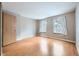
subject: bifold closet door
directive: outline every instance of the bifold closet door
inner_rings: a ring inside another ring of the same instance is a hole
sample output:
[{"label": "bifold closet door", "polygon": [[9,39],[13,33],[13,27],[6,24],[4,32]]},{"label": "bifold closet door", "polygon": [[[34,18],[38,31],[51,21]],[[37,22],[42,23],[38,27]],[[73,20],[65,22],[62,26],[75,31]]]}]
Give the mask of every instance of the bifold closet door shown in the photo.
[{"label": "bifold closet door", "polygon": [[2,39],[3,43],[2,41],[3,45],[4,46],[5,46],[12,43],[16,42],[16,17],[7,13],[3,13],[3,41]]}]

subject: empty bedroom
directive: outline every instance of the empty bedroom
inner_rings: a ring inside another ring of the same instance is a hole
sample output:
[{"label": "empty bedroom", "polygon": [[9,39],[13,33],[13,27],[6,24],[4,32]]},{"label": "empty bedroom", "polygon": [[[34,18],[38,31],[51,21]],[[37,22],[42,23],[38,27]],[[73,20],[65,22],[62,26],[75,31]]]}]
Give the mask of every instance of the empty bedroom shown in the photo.
[{"label": "empty bedroom", "polygon": [[0,3],[2,4],[2,56],[78,56],[79,54],[79,35],[78,37],[79,33],[79,3],[75,2],[4,2]]}]

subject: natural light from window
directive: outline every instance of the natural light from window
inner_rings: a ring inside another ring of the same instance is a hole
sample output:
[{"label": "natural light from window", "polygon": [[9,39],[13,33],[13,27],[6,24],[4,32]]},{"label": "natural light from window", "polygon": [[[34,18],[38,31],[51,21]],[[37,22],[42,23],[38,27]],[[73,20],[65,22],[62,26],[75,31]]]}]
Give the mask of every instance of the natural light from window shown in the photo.
[{"label": "natural light from window", "polygon": [[53,19],[53,31],[54,33],[58,33],[62,34],[67,35],[67,31],[66,22],[66,17],[64,16],[60,16],[62,17],[57,17]]},{"label": "natural light from window", "polygon": [[40,23],[40,32],[46,32],[47,25],[47,21],[45,20],[41,20]]}]

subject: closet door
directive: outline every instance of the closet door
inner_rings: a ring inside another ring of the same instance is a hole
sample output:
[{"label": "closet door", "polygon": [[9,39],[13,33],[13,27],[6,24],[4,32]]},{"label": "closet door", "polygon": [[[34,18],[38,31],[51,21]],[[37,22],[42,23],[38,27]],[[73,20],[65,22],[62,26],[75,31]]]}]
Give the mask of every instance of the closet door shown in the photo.
[{"label": "closet door", "polygon": [[7,13],[3,13],[3,46],[5,46],[12,43],[16,42],[16,17]]}]

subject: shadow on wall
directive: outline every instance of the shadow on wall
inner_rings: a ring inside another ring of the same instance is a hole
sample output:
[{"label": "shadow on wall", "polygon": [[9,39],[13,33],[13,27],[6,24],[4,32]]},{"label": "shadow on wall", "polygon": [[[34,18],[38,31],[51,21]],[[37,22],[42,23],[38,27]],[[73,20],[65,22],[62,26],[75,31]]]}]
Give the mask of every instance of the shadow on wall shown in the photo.
[{"label": "shadow on wall", "polygon": [[24,39],[25,38],[34,37],[36,33],[36,32],[35,28],[36,29],[35,25],[36,27],[35,22],[36,24],[35,20],[30,19],[19,15],[17,15],[16,18],[17,22],[16,25],[16,33],[17,41],[20,40]]}]

